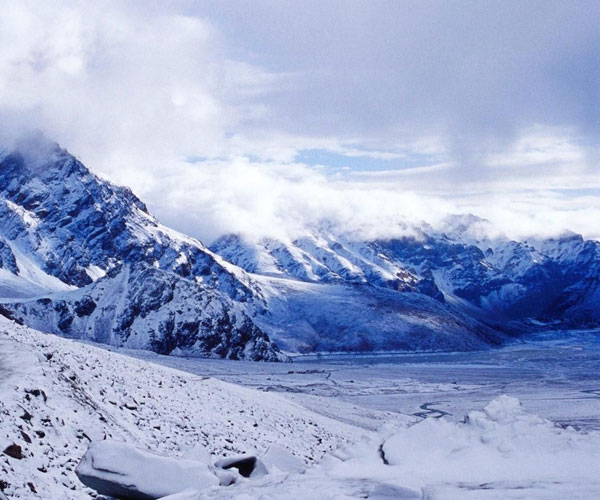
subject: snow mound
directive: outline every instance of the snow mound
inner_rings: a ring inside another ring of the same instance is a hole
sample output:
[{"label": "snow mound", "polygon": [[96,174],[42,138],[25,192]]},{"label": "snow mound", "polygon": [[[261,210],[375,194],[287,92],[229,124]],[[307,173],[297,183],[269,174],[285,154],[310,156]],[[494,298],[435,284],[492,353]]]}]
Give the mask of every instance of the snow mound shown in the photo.
[{"label": "snow mound", "polygon": [[291,498],[307,498],[311,500],[339,500],[352,498],[434,500],[565,500],[596,500],[600,489],[600,432],[587,433],[558,426],[547,420],[524,411],[517,399],[503,396],[489,403],[484,409],[470,412],[463,422],[457,423],[442,419],[428,418],[409,427],[387,427],[377,435],[338,450],[302,474],[270,474],[261,482],[237,483],[231,490],[216,489],[207,494],[188,497],[195,500],[216,499],[248,500],[252,499],[287,500]]},{"label": "snow mound", "polygon": [[203,490],[219,484],[217,477],[210,471],[207,463],[186,459],[177,459],[156,455],[139,449],[125,443],[111,440],[91,443],[76,470],[77,476],[85,485],[94,489],[101,494],[117,498],[146,499],[156,499],[181,492],[187,489]]},{"label": "snow mound", "polygon": [[600,433],[581,433],[571,427],[563,428],[550,421],[524,411],[516,398],[502,396],[490,403],[481,411],[471,411],[460,424],[441,419],[428,419],[393,435],[384,442],[382,450],[389,465],[423,486],[431,482],[450,483],[492,484],[505,483],[523,487],[537,483],[597,481],[600,468]]},{"label": "snow mound", "polygon": [[304,462],[288,450],[278,445],[271,445],[265,454],[262,458],[263,463],[264,463],[269,471],[277,470],[282,472],[297,473],[303,472],[305,468]]}]

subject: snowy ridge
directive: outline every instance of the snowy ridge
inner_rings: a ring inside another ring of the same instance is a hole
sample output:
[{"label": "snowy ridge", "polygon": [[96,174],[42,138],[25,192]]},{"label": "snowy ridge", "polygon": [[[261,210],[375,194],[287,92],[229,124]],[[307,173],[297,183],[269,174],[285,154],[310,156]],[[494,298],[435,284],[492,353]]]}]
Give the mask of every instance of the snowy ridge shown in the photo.
[{"label": "snowy ridge", "polygon": [[535,320],[573,326],[593,326],[600,323],[599,293],[600,287],[600,242],[586,241],[580,236],[570,233],[558,238],[542,240],[513,241],[494,231],[489,222],[471,215],[450,217],[436,230],[427,224],[412,228],[414,235],[400,238],[364,240],[360,235],[333,231],[329,225],[318,229],[312,234],[287,242],[270,239],[246,240],[243,235],[226,235],[212,244],[211,249],[250,272],[268,277],[275,276],[311,283],[366,284],[412,294],[425,295],[458,308],[466,314],[500,327],[507,321]]},{"label": "snowy ridge", "polygon": [[129,189],[115,186],[94,176],[74,156],[43,138],[36,137],[21,144],[14,152],[5,154],[0,164],[0,297],[11,316],[45,331],[73,337],[155,350],[162,353],[175,351],[192,355],[276,361],[286,359],[266,335],[254,323],[251,317],[262,310],[261,296],[245,272],[218,259],[198,241],[163,226],[147,212],[146,207]]},{"label": "snowy ridge", "polygon": [[391,289],[366,284],[330,283],[309,283],[290,279],[255,275],[254,279],[259,283],[265,297],[268,312],[255,320],[285,350],[304,353],[324,351],[364,352],[383,350],[402,350],[419,351],[484,349],[502,342],[503,336],[458,310],[424,294],[414,293],[400,293]]}]

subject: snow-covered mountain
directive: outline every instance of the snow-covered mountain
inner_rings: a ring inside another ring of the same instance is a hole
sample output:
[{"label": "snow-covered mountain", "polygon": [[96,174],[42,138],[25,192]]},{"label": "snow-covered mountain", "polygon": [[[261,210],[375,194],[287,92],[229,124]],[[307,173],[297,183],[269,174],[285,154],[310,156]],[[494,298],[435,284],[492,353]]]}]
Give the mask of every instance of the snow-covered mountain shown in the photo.
[{"label": "snow-covered mountain", "polygon": [[[474,349],[502,341],[501,335],[445,302],[431,275],[395,265],[365,244],[348,252],[342,244],[324,250],[320,242],[305,238],[297,248],[280,246],[261,256],[270,261],[254,265],[236,259],[222,242],[214,248],[238,264],[234,266],[193,239],[162,226],[130,190],[112,185],[96,176],[69,153],[39,136],[0,156],[0,312],[36,328],[65,336],[160,352],[265,360],[285,359],[277,346],[290,351],[424,349]],[[286,262],[286,272],[277,272],[272,256],[280,252],[279,262]],[[298,253],[315,255],[307,265]],[[364,251],[369,259],[355,257]]]},{"label": "snow-covered mountain", "polygon": [[92,174],[81,162],[55,144],[37,136],[0,155],[0,313],[43,331],[125,347],[151,349],[155,352],[259,360],[283,360],[281,349],[293,352],[399,350],[469,350],[502,343],[508,324],[530,320],[585,326],[600,324],[600,244],[571,234],[555,239],[516,242],[494,233],[489,223],[473,216],[449,217],[443,227],[411,226],[405,237],[392,239],[367,239],[337,230],[329,223],[291,242],[265,238],[256,241],[226,234],[207,249],[202,243],[161,225],[129,189],[113,185]]},{"label": "snow-covered mountain", "polygon": [[211,245],[211,249],[249,272],[272,278],[285,278],[313,284],[353,285],[358,288],[370,285],[381,290],[393,290],[403,303],[407,296],[425,296],[454,307],[466,314],[496,327],[512,322],[532,319],[547,322],[558,322],[572,326],[589,326],[600,324],[600,242],[584,240],[580,235],[569,233],[558,238],[518,242],[495,233],[489,222],[471,215],[448,217],[440,229],[426,225],[411,227],[411,235],[401,238],[365,240],[354,234],[333,231],[329,228],[316,230],[312,234],[287,242],[270,238],[246,239],[238,235],[225,235]]},{"label": "snow-covered mountain", "polygon": [[502,335],[445,301],[443,294],[436,285],[432,272],[418,272],[413,268],[394,261],[370,243],[334,237],[331,233],[322,233],[314,236],[301,238],[289,244],[271,239],[264,239],[255,244],[249,243],[239,236],[229,235],[219,239],[210,247],[213,251],[247,270],[260,285],[267,304],[268,313],[258,320],[283,348],[296,351],[449,350],[465,350],[481,348],[502,342]]},{"label": "snow-covered mountain", "polygon": [[260,297],[243,271],[222,261],[199,242],[160,225],[148,212],[145,206],[129,189],[115,186],[97,177],[68,152],[38,136],[0,157],[0,294],[3,298],[3,310],[21,321],[52,333],[118,345],[150,349],[163,353],[180,352],[237,359],[276,360],[284,357],[265,333],[256,326],[250,315],[262,309]]}]

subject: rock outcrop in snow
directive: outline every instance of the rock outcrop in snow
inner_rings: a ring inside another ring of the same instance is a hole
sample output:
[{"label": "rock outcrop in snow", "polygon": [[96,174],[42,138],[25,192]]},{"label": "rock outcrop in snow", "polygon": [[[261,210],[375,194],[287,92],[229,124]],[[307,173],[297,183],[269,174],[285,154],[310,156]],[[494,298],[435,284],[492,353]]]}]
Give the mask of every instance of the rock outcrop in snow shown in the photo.
[{"label": "rock outcrop in snow", "polygon": [[0,297],[6,298],[4,308],[22,321],[44,331],[121,346],[151,349],[161,353],[177,352],[195,355],[209,355],[227,358],[277,361],[285,358],[266,334],[257,327],[251,317],[263,309],[260,296],[243,271],[222,262],[197,241],[162,226],[149,214],[145,206],[129,189],[115,186],[98,178],[68,152],[41,137],[22,144],[16,151],[0,156]]}]

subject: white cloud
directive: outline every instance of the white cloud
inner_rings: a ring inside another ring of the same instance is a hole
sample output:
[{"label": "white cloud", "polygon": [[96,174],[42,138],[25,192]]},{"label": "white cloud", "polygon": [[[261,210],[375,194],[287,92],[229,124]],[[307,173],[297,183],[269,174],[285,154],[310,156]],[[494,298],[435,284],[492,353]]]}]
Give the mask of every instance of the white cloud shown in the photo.
[{"label": "white cloud", "polygon": [[283,239],[293,239],[324,223],[332,224],[334,228],[356,233],[365,238],[383,238],[412,234],[411,229],[403,224],[426,222],[438,227],[449,213],[474,213],[488,219],[505,235],[518,239],[534,236],[550,236],[571,229],[591,238],[600,238],[597,222],[600,212],[597,193],[574,193],[545,190],[502,190],[465,195],[430,195],[414,190],[400,179],[362,178],[357,180],[343,173],[332,175],[301,164],[252,162],[244,157],[235,160],[185,164],[169,170],[173,174],[162,178],[149,188],[146,196],[153,211],[162,214],[165,223],[198,237],[209,243],[219,235],[230,232],[241,233],[251,237],[271,236]]},{"label": "white cloud", "polygon": [[[432,4],[395,16],[385,15],[393,3],[379,11],[368,1],[346,11],[337,25],[330,24],[334,3],[324,6],[325,11],[286,4],[285,9],[259,2],[252,13],[236,2],[231,7],[187,2],[54,2],[0,0],[0,127],[4,142],[24,128],[39,128],[80,157],[89,167],[114,181],[131,186],[164,222],[207,240],[233,230],[291,238],[324,219],[371,236],[393,235],[404,230],[397,223],[405,218],[435,222],[450,212],[469,211],[491,218],[504,232],[518,237],[531,232],[558,232],[568,227],[598,237],[599,196],[600,175],[589,150],[591,127],[586,125],[586,109],[598,103],[581,97],[594,68],[582,54],[594,46],[597,25],[572,16],[573,29],[560,40],[546,27],[548,19],[562,19],[564,7],[554,3],[540,19],[537,32],[511,13],[504,21],[478,7],[472,13],[481,23],[472,23],[453,8],[443,7],[437,15],[423,17]],[[299,150],[321,149],[351,159],[366,160],[387,171],[335,170],[296,163]],[[555,69],[562,71],[574,61],[584,69],[585,82],[546,78]],[[424,34],[413,31],[416,18]],[[593,18],[597,9],[590,9],[586,18]],[[405,162],[400,171],[393,162]],[[570,58],[575,47],[579,56]]]},{"label": "white cloud", "polygon": [[[427,204],[427,197],[400,191],[392,186],[382,187],[352,181],[342,178],[336,179],[303,164],[254,163],[244,158],[229,161],[182,165],[176,170],[177,175],[161,180],[160,187],[167,194],[161,198],[154,197],[156,210],[167,215],[165,221],[187,232],[202,236],[208,241],[226,232],[237,232],[256,237],[267,235],[284,239],[297,237],[325,221],[347,231],[357,231],[366,237],[377,237],[406,234],[406,228],[399,225],[406,220],[440,220],[453,205],[434,198]],[[185,214],[183,221],[180,214]]]},{"label": "white cloud", "polygon": [[215,156],[227,153],[229,133],[246,120],[261,116],[261,105],[252,100],[275,83],[278,77],[249,64],[228,59],[218,34],[207,20],[164,10],[145,12],[143,2],[137,7],[118,2],[65,2],[60,4],[26,0],[22,2],[4,2],[1,15],[3,28],[0,34],[0,83],[0,106],[3,114],[11,120],[11,127],[37,127],[81,156],[94,167],[110,173],[128,167],[139,170],[141,164],[156,170],[165,159],[192,154]]}]

